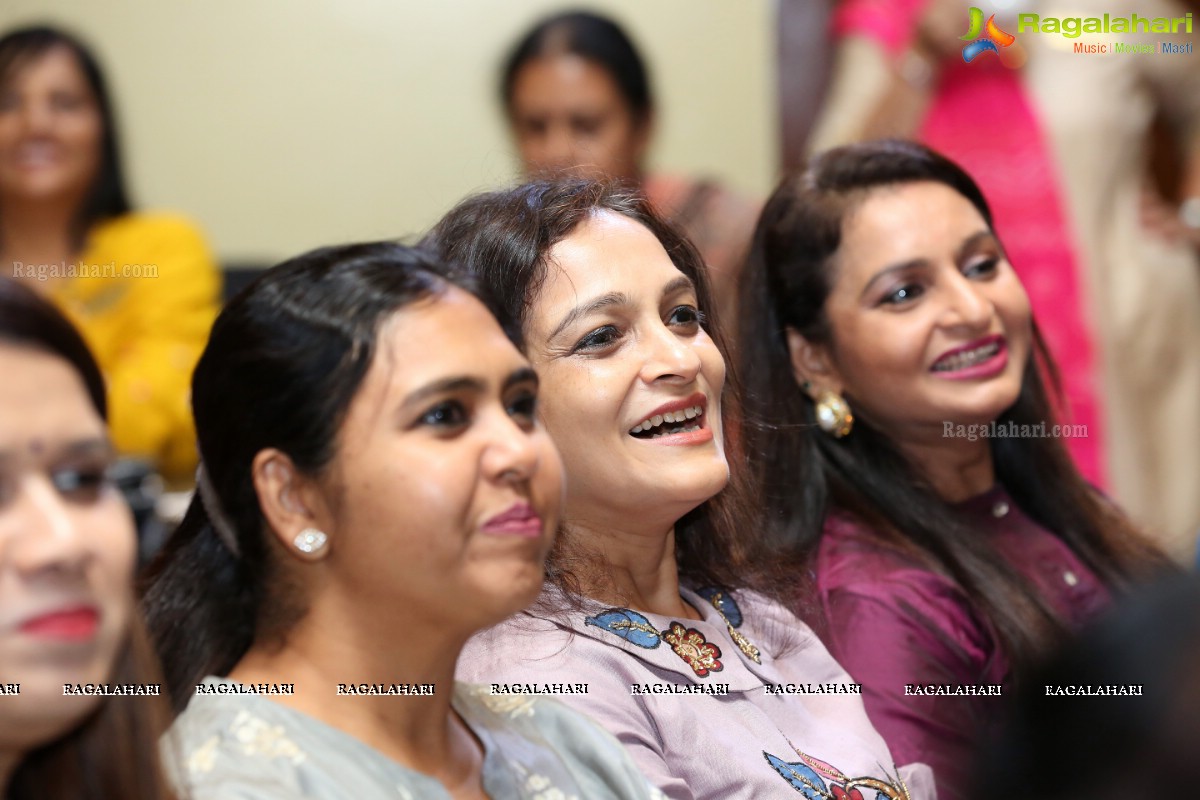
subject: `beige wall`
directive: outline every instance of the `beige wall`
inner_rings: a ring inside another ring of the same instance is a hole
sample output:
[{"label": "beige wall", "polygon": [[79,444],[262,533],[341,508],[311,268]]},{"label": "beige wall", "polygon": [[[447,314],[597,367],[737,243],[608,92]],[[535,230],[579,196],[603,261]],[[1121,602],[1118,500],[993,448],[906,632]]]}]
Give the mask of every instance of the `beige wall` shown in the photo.
[{"label": "beige wall", "polygon": [[[0,29],[43,19],[68,26],[90,40],[104,63],[118,104],[129,180],[141,206],[176,208],[194,216],[206,227],[221,258],[228,260],[273,260],[322,243],[419,233],[464,194],[515,179],[515,163],[495,98],[497,66],[513,39],[542,13],[565,5],[551,0],[342,0],[6,0],[0,8]],[[770,0],[606,0],[585,5],[610,13],[626,24],[650,63],[661,107],[651,167],[713,175],[749,192],[769,192],[776,162],[773,9]]]}]

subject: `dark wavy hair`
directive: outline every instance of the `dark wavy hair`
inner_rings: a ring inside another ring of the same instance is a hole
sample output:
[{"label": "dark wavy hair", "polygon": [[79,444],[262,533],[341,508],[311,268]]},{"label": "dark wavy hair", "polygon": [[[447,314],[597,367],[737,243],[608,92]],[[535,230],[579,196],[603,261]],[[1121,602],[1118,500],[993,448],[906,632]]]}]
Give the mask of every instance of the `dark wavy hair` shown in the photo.
[{"label": "dark wavy hair", "polygon": [[611,76],[622,97],[628,105],[635,122],[640,124],[648,121],[653,107],[653,99],[646,67],[634,44],[623,28],[611,19],[587,11],[568,11],[543,18],[518,42],[506,59],[501,78],[500,95],[506,109],[511,109],[513,89],[518,72],[528,62],[541,57],[556,55],[576,55],[601,67]]},{"label": "dark wavy hair", "polygon": [[[394,312],[421,300],[437,296],[453,284],[471,291],[471,283],[420,251],[394,243],[372,243],[317,249],[269,269],[231,300],[218,317],[192,379],[192,400],[204,478],[211,497],[194,497],[182,521],[143,578],[143,602],[152,637],[161,656],[175,708],[181,710],[203,676],[227,674],[255,641],[282,636],[306,611],[268,547],[267,526],[252,479],[252,460],[261,449],[276,448],[287,454],[301,473],[318,477],[334,458],[337,432],[373,361],[379,328]],[[238,556],[221,536],[233,537]]]},{"label": "dark wavy hair", "polygon": [[[968,200],[992,229],[992,214],[978,186],[958,165],[926,147],[908,141],[886,140],[837,148],[814,157],[801,173],[785,178],[765,205],[755,234],[742,301],[741,369],[752,383],[747,395],[747,445],[766,504],[768,533],[801,574],[807,574],[818,547],[827,515],[836,508],[858,515],[887,545],[956,580],[997,635],[1017,674],[1061,632],[1062,624],[1032,586],[945,502],[886,432],[860,416],[849,436],[836,440],[817,429],[813,401],[795,383],[785,330],[793,328],[811,342],[837,346],[825,306],[832,287],[845,219],[877,188],[929,180],[946,185]],[[1110,587],[1120,587],[1166,559],[1122,514],[1083,479],[1058,438],[1012,438],[993,439],[992,454],[996,475],[1022,510],[1063,542]],[[998,424],[1053,424],[1053,411],[1042,373],[1053,375],[1053,363],[1034,325],[1034,355],[1026,365],[1019,397],[997,420]]]},{"label": "dark wavy hair", "polygon": [[[118,797],[133,800],[164,800],[171,797],[158,760],[158,739],[167,726],[167,710],[150,697],[109,697],[75,729],[27,754],[17,767],[4,796],[9,800],[33,800],[37,798],[75,798],[97,800]],[[12,280],[0,278],[0,343],[32,348],[56,356],[70,365],[80,377],[93,407],[102,419],[106,418],[105,387],[99,368],[80,335],[57,309],[30,289]],[[115,684],[142,684],[159,682],[159,671],[140,619],[135,614],[126,643],[119,654],[111,680]]]},{"label": "dark wavy hair", "polygon": [[119,141],[112,104],[100,66],[93,54],[79,39],[57,28],[41,25],[12,30],[0,38],[0,87],[7,85],[23,69],[55,48],[65,48],[74,57],[95,100],[101,119],[102,134],[99,170],[73,221],[72,235],[77,245],[81,244],[87,232],[95,223],[128,213],[132,208],[126,189],[121,165]]},{"label": "dark wavy hair", "polygon": [[[694,282],[700,307],[708,315],[705,327],[724,357],[728,353],[715,310],[702,259],[685,236],[653,210],[643,196],[618,184],[576,179],[532,182],[516,188],[475,195],[461,202],[436,224],[426,241],[446,258],[469,269],[480,281],[494,303],[492,311],[511,328],[522,331],[547,274],[549,251],[593,215],[605,211],[623,215],[643,225],[655,235],[678,270]],[[754,522],[755,506],[738,446],[736,429],[740,418],[740,389],[733,366],[729,366],[722,402],[731,478],[727,488],[680,519],[676,525],[676,555],[680,577],[695,586],[748,587],[776,593],[767,563],[754,558],[756,535]],[[586,553],[586,546],[562,531],[547,562],[547,578],[576,603],[581,599],[578,571],[585,563],[591,570],[604,567]],[[524,338],[520,335],[514,340],[524,350]]]}]

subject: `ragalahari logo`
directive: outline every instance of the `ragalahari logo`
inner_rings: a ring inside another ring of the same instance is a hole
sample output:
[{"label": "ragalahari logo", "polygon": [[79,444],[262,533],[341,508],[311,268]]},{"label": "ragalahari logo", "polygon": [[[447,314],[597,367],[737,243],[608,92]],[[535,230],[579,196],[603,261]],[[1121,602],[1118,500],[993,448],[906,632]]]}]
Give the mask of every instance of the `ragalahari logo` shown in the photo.
[{"label": "ragalahari logo", "polygon": [[970,7],[969,12],[969,31],[959,39],[971,42],[963,48],[962,54],[965,62],[969,63],[982,53],[988,51],[999,54],[999,47],[1008,47],[1015,41],[1015,37],[996,26],[994,13],[987,19],[986,26],[983,22],[983,12],[978,7]]}]

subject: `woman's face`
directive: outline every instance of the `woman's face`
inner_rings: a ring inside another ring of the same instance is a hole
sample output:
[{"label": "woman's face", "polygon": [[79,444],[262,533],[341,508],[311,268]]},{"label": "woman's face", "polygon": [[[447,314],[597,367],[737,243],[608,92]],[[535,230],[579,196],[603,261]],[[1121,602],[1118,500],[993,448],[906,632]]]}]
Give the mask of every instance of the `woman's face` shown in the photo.
[{"label": "woman's face", "polygon": [[340,590],[360,609],[439,622],[453,630],[470,633],[519,611],[535,599],[543,582],[543,564],[553,541],[562,502],[562,467],[550,437],[536,420],[537,377],[483,305],[466,292],[453,288],[431,300],[418,302],[394,314],[381,328],[375,358],[343,422],[331,477],[329,562],[344,575]]},{"label": "woman's face", "polygon": [[99,107],[74,54],[65,47],[56,46],[20,65],[0,88],[0,196],[14,200],[40,201],[62,199],[77,202],[92,184],[99,169],[103,128]]},{"label": "woman's face", "polygon": [[525,63],[514,76],[509,110],[510,121],[526,175],[566,172],[588,178],[613,178],[636,181],[640,174],[640,162],[646,150],[649,134],[648,122],[637,120],[611,75],[601,65],[574,55],[556,55],[536,58]]},{"label": "woman's face", "polygon": [[550,250],[546,279],[530,309],[526,325],[528,354],[542,381],[541,416],[561,452],[568,477],[567,521],[628,528],[648,524],[670,524],[720,491],[729,479],[723,445],[720,403],[726,368],[720,352],[701,326],[695,287],[675,266],[651,230],[620,214],[601,210]]},{"label": "woman's face", "polygon": [[991,422],[1016,401],[1032,345],[1030,306],[1022,286],[985,220],[968,200],[948,186],[935,182],[916,182],[873,190],[844,222],[842,244],[834,260],[834,284],[826,305],[834,345],[822,351],[832,368],[827,376],[807,375],[817,386],[844,393],[854,411],[899,438],[911,435],[942,437],[945,423],[970,424]]},{"label": "woman's face", "polygon": [[64,685],[108,682],[126,636],[132,612],[132,577],[135,561],[136,535],[130,511],[105,474],[114,456],[102,422],[91,402],[80,377],[66,360],[40,351],[0,342],[0,445],[0,684],[19,684],[19,696],[0,696],[0,750],[20,753],[49,742],[73,728],[96,706],[99,697],[64,697]]}]

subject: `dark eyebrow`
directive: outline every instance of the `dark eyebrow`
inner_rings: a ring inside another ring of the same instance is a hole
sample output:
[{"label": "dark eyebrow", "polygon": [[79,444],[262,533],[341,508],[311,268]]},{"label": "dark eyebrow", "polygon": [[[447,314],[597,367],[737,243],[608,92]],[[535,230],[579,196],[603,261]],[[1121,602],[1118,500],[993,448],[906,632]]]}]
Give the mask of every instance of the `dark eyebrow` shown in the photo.
[{"label": "dark eyebrow", "polygon": [[465,376],[455,376],[442,379],[418,388],[405,397],[401,407],[408,407],[419,405],[429,399],[436,396],[461,392],[468,392],[474,394],[482,394],[485,390],[484,383],[476,378]]},{"label": "dark eyebrow", "polygon": [[[453,376],[430,383],[411,392],[401,404],[405,408],[419,405],[433,397],[449,394],[460,393],[482,394],[486,392],[486,383],[478,378],[467,376]],[[535,371],[528,367],[522,367],[512,372],[504,381],[502,389],[507,389],[516,384],[530,382],[537,384],[539,379]]]},{"label": "dark eyebrow", "polygon": [[679,293],[683,291],[690,291],[695,292],[696,288],[692,279],[685,275],[680,275],[665,286],[662,293],[664,297]]},{"label": "dark eyebrow", "polygon": [[[97,455],[108,457],[113,455],[114,451],[110,440],[106,437],[96,437],[92,438],[74,440],[47,450],[48,460]],[[16,461],[17,456],[13,449],[0,451],[0,464]]]},{"label": "dark eyebrow", "polygon": [[[862,291],[860,297],[865,296],[874,284],[880,279],[891,274],[925,266],[929,263],[927,259],[917,258],[887,266],[875,274],[868,282]],[[961,261],[981,240],[988,239],[995,241],[995,235],[989,230],[983,230],[969,236],[962,242],[955,252],[955,261]]]},{"label": "dark eyebrow", "polygon": [[631,304],[630,298],[622,292],[609,292],[592,300],[574,307],[567,313],[549,336],[548,341],[552,341],[564,330],[579,319],[608,307]]},{"label": "dark eyebrow", "polygon": [[524,367],[516,370],[508,376],[503,385],[503,389],[508,389],[515,385],[523,383],[533,383],[536,387],[539,383],[539,379],[535,371],[529,367]]}]

